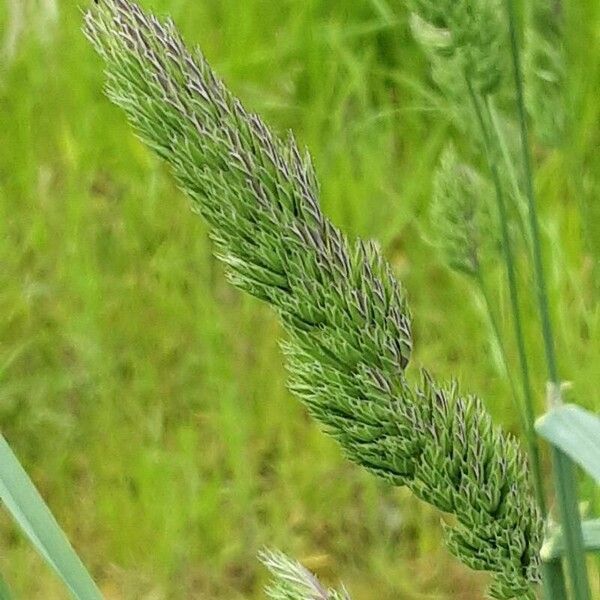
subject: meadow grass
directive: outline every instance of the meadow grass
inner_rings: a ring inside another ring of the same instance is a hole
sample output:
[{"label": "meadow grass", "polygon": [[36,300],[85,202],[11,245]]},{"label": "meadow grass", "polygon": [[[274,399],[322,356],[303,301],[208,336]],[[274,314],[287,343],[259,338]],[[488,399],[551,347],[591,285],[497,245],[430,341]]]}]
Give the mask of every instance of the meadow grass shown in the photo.
[{"label": "meadow grass", "polygon": [[[437,514],[401,492],[393,491],[346,462],[286,391],[276,321],[264,307],[231,289],[211,255],[204,225],[183,209],[185,202],[165,168],[136,141],[120,113],[103,98],[101,67],[80,32],[81,18],[75,2],[61,2],[56,23],[44,2],[28,2],[26,26],[11,62],[3,62],[0,83],[0,310],[0,425],[108,598],[259,598],[265,575],[254,557],[262,545],[278,546],[330,581],[342,578],[355,598],[480,598],[484,581],[454,564],[441,545]],[[322,203],[327,216],[349,233],[379,240],[407,288],[416,319],[416,354],[440,376],[453,375],[485,397],[494,415],[511,429],[517,422],[483,312],[460,279],[447,273],[424,238],[431,237],[427,216],[433,166],[451,128],[424,81],[428,70],[408,31],[406,13],[398,2],[325,0],[290,1],[276,9],[266,0],[203,2],[166,0],[143,5],[172,15],[190,42],[199,42],[211,62],[244,102],[282,132],[290,127],[311,150],[322,185]],[[597,306],[600,211],[599,105],[594,92],[600,83],[600,9],[590,0],[569,8],[567,41],[572,63],[570,89],[574,112],[573,133],[559,150],[537,152],[541,209],[562,367],[573,383],[573,397],[592,410],[600,407],[594,384],[600,377],[600,312]],[[2,515],[0,519],[0,570],[20,598],[62,598],[59,586]],[[500,269],[493,280],[503,327],[510,331]],[[537,396],[543,398],[542,355],[532,355]],[[534,318],[526,320],[529,338],[537,341]]]}]

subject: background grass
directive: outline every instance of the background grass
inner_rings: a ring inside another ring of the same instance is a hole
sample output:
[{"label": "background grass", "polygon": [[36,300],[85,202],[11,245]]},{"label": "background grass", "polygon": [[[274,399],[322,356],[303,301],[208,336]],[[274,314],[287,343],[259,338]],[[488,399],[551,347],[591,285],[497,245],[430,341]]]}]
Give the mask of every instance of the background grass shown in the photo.
[{"label": "background grass", "polygon": [[[265,576],[254,556],[263,545],[276,546],[297,557],[327,580],[343,579],[356,599],[480,598],[485,579],[466,571],[449,557],[440,542],[439,516],[400,490],[391,490],[347,462],[286,391],[277,321],[267,309],[230,288],[211,254],[204,224],[191,214],[164,166],[139,144],[120,113],[103,97],[101,65],[80,33],[80,8],[71,0],[6,0],[0,3],[0,34],[4,42],[0,79],[0,426],[109,599],[260,598]],[[314,155],[326,214],[349,233],[379,240],[406,285],[414,314],[417,359],[439,375],[459,377],[464,388],[481,394],[499,421],[516,432],[516,418],[479,302],[465,281],[448,273],[424,239],[431,235],[427,215],[432,170],[440,149],[453,130],[436,105],[423,59],[409,35],[404,4],[396,0],[146,0],[144,6],[172,15],[190,42],[199,43],[214,66],[245,103],[280,131],[291,128]],[[566,2],[573,129],[562,147],[550,151],[536,146],[542,215],[562,370],[573,383],[572,398],[592,409],[600,408],[600,312],[597,301],[600,242],[600,6],[596,0]],[[52,600],[65,594],[2,512],[0,516],[0,569],[20,598]],[[544,389],[537,324],[532,317],[527,323],[541,411]],[[491,273],[506,333],[510,333],[501,271]],[[593,510],[595,492],[586,483],[583,490]],[[592,565],[593,585],[598,586],[598,570]]]}]

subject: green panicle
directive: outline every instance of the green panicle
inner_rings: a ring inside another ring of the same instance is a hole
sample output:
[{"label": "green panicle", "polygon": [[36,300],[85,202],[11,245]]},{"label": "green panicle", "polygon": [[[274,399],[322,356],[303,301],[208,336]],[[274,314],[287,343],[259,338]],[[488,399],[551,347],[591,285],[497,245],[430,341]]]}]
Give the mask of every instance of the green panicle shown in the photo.
[{"label": "green panicle", "polygon": [[437,83],[448,91],[456,93],[457,75],[461,73],[468,75],[475,89],[482,94],[490,94],[497,90],[505,77],[508,61],[508,55],[504,39],[505,29],[501,0],[408,0],[408,6],[416,18],[411,19],[411,25],[416,38],[423,46],[432,62]]},{"label": "green panicle", "polygon": [[460,161],[453,146],[449,145],[444,151],[434,176],[431,217],[434,234],[433,242],[439,249],[442,259],[453,269],[473,277],[478,277],[482,262],[498,243],[495,236],[489,208],[492,191],[489,184],[475,169]]},{"label": "green panicle", "polygon": [[495,428],[479,399],[461,394],[456,384],[442,385],[425,372],[416,386],[405,378],[412,350],[411,321],[405,295],[390,266],[373,244],[349,240],[323,215],[318,200],[318,185],[309,157],[299,151],[293,138],[278,139],[256,115],[249,113],[214,74],[199,51],[188,52],[171,21],[163,23],[128,0],[105,0],[86,14],[86,33],[105,61],[109,97],[123,108],[141,138],[170,164],[179,183],[210,226],[215,248],[233,284],[275,307],[287,332],[285,347],[291,387],[352,460],[395,485],[406,485],[427,502],[454,516],[445,527],[450,551],[471,567],[492,572],[494,597],[505,599],[526,597],[538,579],[538,559],[542,523],[532,498],[526,462],[515,441]]},{"label": "green panicle", "polygon": [[554,0],[533,0],[529,5],[529,25],[526,30],[524,60],[525,74],[527,82],[526,91],[527,107],[537,135],[543,143],[551,146],[560,144],[564,137],[566,124],[566,101],[565,97],[566,67],[565,50],[563,40],[564,16],[561,2]]}]

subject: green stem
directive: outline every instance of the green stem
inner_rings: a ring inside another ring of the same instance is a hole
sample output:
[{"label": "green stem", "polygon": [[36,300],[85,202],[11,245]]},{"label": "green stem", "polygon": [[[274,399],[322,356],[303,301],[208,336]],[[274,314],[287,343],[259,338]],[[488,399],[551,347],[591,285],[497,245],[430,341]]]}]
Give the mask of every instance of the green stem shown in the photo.
[{"label": "green stem", "polygon": [[540,232],[535,195],[529,146],[529,135],[525,107],[519,46],[516,35],[514,8],[512,0],[506,0],[509,12],[511,44],[515,82],[517,91],[517,102],[519,122],[521,133],[521,149],[524,173],[530,232],[532,241],[533,258],[536,277],[536,289],[542,326],[547,366],[551,382],[558,382],[558,374],[553,333],[549,312],[548,299],[541,251]]},{"label": "green stem", "polygon": [[[533,474],[534,488],[538,505],[543,515],[547,517],[547,507],[544,494],[542,469],[538,443],[534,427],[533,397],[526,349],[523,332],[515,266],[508,225],[508,218],[500,175],[491,148],[491,137],[481,104],[468,77],[467,82],[470,98],[483,136],[486,153],[494,185],[501,225],[503,254],[507,269],[512,315],[518,347],[524,400],[523,404],[515,397],[521,413]],[[548,600],[567,600],[564,575],[561,561],[557,559],[541,564],[544,598]]]},{"label": "green stem", "polygon": [[568,600],[564,574],[561,561],[558,557],[541,564],[543,597],[546,600]]},{"label": "green stem", "polygon": [[[538,439],[535,430],[535,419],[534,398],[522,319],[520,305],[514,256],[512,251],[508,225],[508,216],[502,190],[497,171],[494,177],[502,228],[503,246],[506,245],[505,256],[509,285],[509,290],[515,337],[517,344],[523,391],[523,400],[524,426],[531,460],[537,499],[541,512],[545,518],[548,513],[544,493],[543,479]],[[485,107],[489,123],[493,121],[491,101],[488,96]]]},{"label": "green stem", "polygon": [[510,238],[507,209],[500,175],[492,148],[492,142],[488,124],[489,120],[489,114],[484,114],[487,104],[482,105],[470,82],[468,81],[469,94],[482,132],[487,158],[493,181],[501,228],[503,256],[507,271],[510,301],[512,313],[515,337],[517,341],[520,362],[524,401],[519,401],[518,395],[514,396],[521,413],[521,419],[529,450],[537,501],[540,509],[545,516],[547,512],[543,489],[543,483],[540,454],[534,425],[535,419],[533,404],[533,396],[523,330],[517,280],[515,261]]},{"label": "green stem", "polygon": [[514,400],[520,409],[519,398],[511,371],[505,346],[502,339],[499,323],[494,313],[493,306],[489,290],[482,272],[478,268],[475,278],[485,305],[487,314],[498,349],[499,347],[505,374],[510,386],[512,395]]},{"label": "green stem", "polygon": [[523,238],[527,244],[530,249],[530,242],[526,227],[527,217],[527,209],[513,160],[512,160],[504,132],[499,120],[498,112],[492,98],[488,96],[488,110],[490,115],[490,119],[507,174],[512,190],[515,199],[515,203],[519,216],[518,224]]},{"label": "green stem", "polygon": [[[549,380],[555,392],[556,402],[561,402],[560,385],[550,313],[542,258],[539,223],[537,212],[529,144],[529,138],[524,98],[523,81],[519,43],[517,37],[516,17],[514,0],[506,0],[509,23],[510,39],[521,139],[521,147],[530,225],[537,298],[541,321]],[[561,452],[553,447],[552,452],[558,505],[565,537],[566,557],[570,575],[572,589],[576,600],[590,600],[591,597],[586,567],[582,533],[578,507],[574,467],[571,461]]]}]

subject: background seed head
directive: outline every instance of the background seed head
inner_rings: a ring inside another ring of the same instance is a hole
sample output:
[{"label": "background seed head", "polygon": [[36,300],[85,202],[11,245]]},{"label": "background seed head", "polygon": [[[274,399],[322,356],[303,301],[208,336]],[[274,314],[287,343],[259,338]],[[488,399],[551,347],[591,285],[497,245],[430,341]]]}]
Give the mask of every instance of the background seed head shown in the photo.
[{"label": "background seed head", "polygon": [[482,262],[489,254],[494,241],[490,210],[490,202],[491,186],[474,168],[460,161],[453,145],[449,145],[442,154],[434,178],[431,211],[431,217],[433,232],[433,243],[438,247],[442,259],[453,269],[473,277],[478,276]]}]

